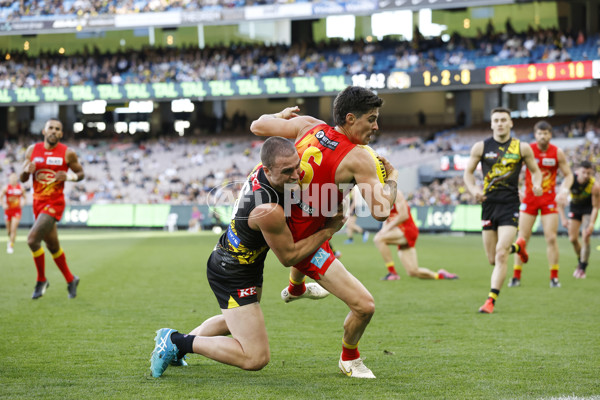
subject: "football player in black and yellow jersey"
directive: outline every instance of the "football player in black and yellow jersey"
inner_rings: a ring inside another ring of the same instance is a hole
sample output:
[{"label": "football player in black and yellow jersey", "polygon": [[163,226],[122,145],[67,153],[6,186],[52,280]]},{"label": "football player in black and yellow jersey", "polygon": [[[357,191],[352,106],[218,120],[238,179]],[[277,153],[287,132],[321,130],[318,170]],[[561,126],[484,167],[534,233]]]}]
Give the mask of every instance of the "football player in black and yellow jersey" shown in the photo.
[{"label": "football player in black and yellow jersey", "polygon": [[[520,200],[518,190],[518,183],[522,164],[525,163],[532,176],[532,189],[535,195],[539,196],[543,193],[542,184],[542,175],[529,144],[510,136],[513,125],[509,110],[505,108],[494,108],[491,112],[491,121],[492,137],[474,144],[471,150],[470,157],[464,173],[465,184],[470,193],[482,204],[482,232],[484,247],[489,263],[494,266],[491,278],[491,290],[485,303],[478,311],[482,313],[492,313],[497,298],[506,276],[509,253],[518,253],[525,264],[528,258],[525,248],[526,241],[521,237],[513,244],[518,225]],[[474,173],[480,161],[483,174],[483,189],[477,184]]]},{"label": "football player in black and yellow jersey", "polygon": [[[590,238],[593,233],[600,205],[600,185],[594,176],[594,166],[588,161],[582,161],[575,173],[575,178],[570,190],[571,197],[568,217],[568,221],[565,215],[564,208],[559,208],[562,223],[568,230],[569,239],[578,258],[578,265],[573,275],[575,278],[582,279],[586,277],[586,269],[588,264],[590,253]],[[581,228],[582,234],[582,243],[579,242],[579,234]]]}]

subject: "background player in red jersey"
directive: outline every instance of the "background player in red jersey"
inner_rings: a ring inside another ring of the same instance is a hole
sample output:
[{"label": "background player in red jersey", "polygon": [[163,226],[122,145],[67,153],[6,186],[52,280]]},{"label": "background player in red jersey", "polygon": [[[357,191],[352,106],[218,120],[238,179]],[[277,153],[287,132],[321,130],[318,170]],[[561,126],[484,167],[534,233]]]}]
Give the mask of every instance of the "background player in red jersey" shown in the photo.
[{"label": "background player in red jersey", "polygon": [[37,270],[37,279],[32,299],[36,299],[42,296],[49,285],[45,275],[45,262],[44,251],[40,242],[44,241],[56,264],[67,281],[69,298],[76,297],[79,278],[72,274],[67,264],[65,256],[58,239],[57,222],[61,219],[65,206],[63,190],[65,181],[81,181],[84,177],[84,172],[75,152],[60,142],[63,135],[63,125],[58,119],[50,119],[46,123],[42,133],[44,141],[32,145],[27,149],[22,171],[20,177],[21,182],[25,182],[33,175],[33,206],[35,221],[27,237],[27,241],[34,258],[35,265]]},{"label": "background player in red jersey", "polygon": [[4,210],[5,219],[8,236],[7,251],[8,255],[14,253],[14,244],[16,237],[18,227],[22,214],[22,207],[25,202],[25,192],[22,186],[18,182],[18,178],[16,173],[11,173],[9,176],[9,183],[3,187],[0,193],[0,197],[2,200],[2,206]]},{"label": "background player in red jersey", "polygon": [[375,245],[381,254],[388,272],[382,280],[399,280],[400,276],[396,272],[392,254],[388,246],[393,245],[398,246],[398,255],[408,275],[422,279],[456,279],[459,277],[443,269],[438,270],[437,273],[425,268],[419,267],[415,245],[419,234],[419,230],[414,221],[410,212],[410,208],[403,194],[398,190],[395,203],[390,213],[390,215],[374,238]]},{"label": "background player in red jersey", "polygon": [[[294,200],[298,203],[291,207],[288,223],[296,241],[303,239],[318,230],[327,220],[326,211],[335,211],[355,182],[375,219],[382,221],[387,218],[396,198],[398,173],[388,161],[382,158],[388,178],[384,184],[379,181],[375,164],[369,152],[358,145],[367,145],[378,129],[377,121],[383,101],[370,90],[350,85],[336,96],[333,106],[335,128],[312,116],[298,116],[299,107],[289,107],[276,114],[265,114],[251,124],[251,131],[257,136],[280,136],[295,140],[303,171],[300,181],[302,192]],[[292,268],[290,275],[290,285],[281,292],[285,302],[302,297],[307,291],[304,281],[306,275],[316,280],[319,284],[348,305],[350,311],[344,322],[344,334],[342,340],[342,352],[338,365],[341,371],[350,377],[363,378],[375,378],[374,374],[363,363],[357,348],[359,341],[374,313],[374,298],[359,280],[347,271],[341,262],[337,261],[327,241],[320,249]]]},{"label": "background player in red jersey", "polygon": [[[573,175],[566,159],[564,152],[556,146],[550,143],[552,136],[552,127],[547,121],[538,121],[534,127],[534,135],[537,142],[530,145],[542,176],[542,184],[543,194],[539,197],[534,195],[532,187],[531,171],[526,170],[525,191],[520,207],[519,225],[518,229],[519,235],[527,243],[531,237],[533,225],[539,213],[541,213],[541,221],[547,246],[547,255],[550,271],[550,287],[561,287],[558,279],[559,261],[559,252],[557,240],[558,225],[559,221],[557,204],[563,206],[567,203],[569,189],[573,182]],[[512,287],[520,286],[521,273],[523,263],[520,256],[514,255],[513,277],[507,286]],[[563,181],[557,193],[556,188],[556,181],[557,171],[560,171],[563,177]]]}]

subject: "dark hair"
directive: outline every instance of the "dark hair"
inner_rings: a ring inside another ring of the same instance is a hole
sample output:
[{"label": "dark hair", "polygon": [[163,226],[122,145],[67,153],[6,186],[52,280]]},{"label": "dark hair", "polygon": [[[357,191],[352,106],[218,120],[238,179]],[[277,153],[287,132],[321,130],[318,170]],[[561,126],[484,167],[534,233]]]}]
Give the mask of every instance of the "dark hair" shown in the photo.
[{"label": "dark hair", "polygon": [[358,118],[376,108],[380,108],[383,104],[383,100],[370,90],[362,87],[354,86],[349,86],[339,93],[336,97],[333,104],[333,118],[335,125],[342,126],[346,123],[346,116],[348,113],[352,113]]},{"label": "dark hair", "polygon": [[268,168],[272,168],[275,163],[277,157],[281,156],[286,157],[292,154],[296,153],[296,149],[294,145],[290,140],[280,137],[270,137],[263,143],[260,154],[262,164]]},{"label": "dark hair", "polygon": [[552,127],[551,124],[544,120],[541,120],[534,125],[534,132],[536,132],[538,130],[543,130],[552,131]]},{"label": "dark hair", "polygon": [[495,113],[507,113],[510,117],[511,111],[511,110],[507,108],[501,107],[496,107],[492,109],[490,113],[490,116]]},{"label": "dark hair", "polygon": [[593,167],[592,163],[589,161],[582,161],[579,165],[579,167],[586,169],[592,169]]}]

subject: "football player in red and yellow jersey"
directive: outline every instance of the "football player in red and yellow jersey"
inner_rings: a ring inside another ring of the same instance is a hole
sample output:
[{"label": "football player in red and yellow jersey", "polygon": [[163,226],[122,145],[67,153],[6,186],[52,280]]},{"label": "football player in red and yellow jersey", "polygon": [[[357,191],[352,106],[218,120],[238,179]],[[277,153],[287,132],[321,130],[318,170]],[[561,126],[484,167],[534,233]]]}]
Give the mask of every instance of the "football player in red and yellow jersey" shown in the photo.
[{"label": "football player in red and yellow jersey", "polygon": [[75,152],[60,142],[63,135],[63,125],[58,119],[50,119],[46,123],[42,132],[45,141],[31,145],[27,150],[20,178],[21,182],[26,182],[31,175],[33,179],[33,208],[35,221],[28,235],[27,241],[33,256],[37,272],[37,279],[32,298],[36,299],[42,296],[49,285],[45,275],[45,262],[44,251],[40,242],[44,241],[56,264],[62,273],[68,285],[69,298],[76,297],[79,278],[72,274],[67,264],[64,252],[61,247],[58,239],[57,222],[61,219],[65,206],[63,190],[65,181],[81,181],[84,177],[83,169]]},{"label": "football player in red and yellow jersey", "polygon": [[[301,191],[297,191],[290,209],[288,220],[295,241],[305,238],[317,231],[336,210],[355,183],[358,187],[374,218],[380,221],[387,219],[396,197],[398,172],[388,161],[382,158],[386,171],[387,180],[382,184],[378,178],[376,166],[368,150],[358,145],[367,145],[379,128],[377,121],[383,101],[375,93],[362,87],[350,86],[338,94],[333,105],[334,126],[330,126],[324,122],[311,116],[298,116],[299,107],[289,107],[275,114],[265,114],[251,124],[251,131],[257,136],[281,136],[295,141],[303,172],[300,178]],[[291,269],[289,286],[282,291],[282,297],[286,302],[303,297],[312,298],[304,282],[305,274],[317,281],[319,285],[346,303],[350,309],[344,323],[344,334],[342,340],[342,352],[338,365],[341,371],[350,377],[363,378],[375,378],[374,374],[363,363],[357,348],[358,343],[374,312],[374,298],[359,280],[347,271],[340,260],[336,259],[327,241],[321,248]]]},{"label": "football player in red and yellow jersey", "polygon": [[2,206],[4,210],[5,220],[9,239],[7,245],[7,253],[11,255],[14,251],[14,244],[16,237],[18,227],[22,214],[22,207],[25,202],[25,192],[22,186],[18,182],[18,178],[16,173],[11,173],[9,176],[9,183],[2,188],[0,192],[0,197],[2,200]]},{"label": "football player in red and yellow jersey", "polygon": [[[559,252],[557,238],[559,220],[557,203],[563,206],[567,203],[569,189],[573,182],[573,176],[564,153],[561,149],[550,143],[552,136],[552,127],[547,121],[538,121],[534,127],[534,135],[537,142],[530,144],[534,157],[542,174],[542,186],[543,192],[541,196],[534,196],[532,180],[530,171],[526,169],[525,192],[520,207],[519,225],[518,229],[519,235],[527,243],[531,236],[533,227],[539,212],[541,215],[541,221],[547,246],[547,255],[550,272],[550,287],[561,287],[558,280],[559,260]],[[515,255],[514,259],[513,276],[508,286],[513,287],[520,286],[520,282],[523,262],[519,256]],[[563,180],[560,189],[556,192],[556,179],[558,170],[562,174]]]}]

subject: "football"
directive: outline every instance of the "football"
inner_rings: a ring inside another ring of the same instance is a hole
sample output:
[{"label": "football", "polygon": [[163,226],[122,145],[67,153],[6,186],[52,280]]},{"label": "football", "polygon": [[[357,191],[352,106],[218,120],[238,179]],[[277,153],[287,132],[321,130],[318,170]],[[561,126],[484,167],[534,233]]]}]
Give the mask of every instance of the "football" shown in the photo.
[{"label": "football", "polygon": [[366,145],[358,145],[363,148],[364,148],[368,151],[371,156],[376,167],[377,172],[377,176],[383,185],[387,177],[386,170],[384,165],[377,154],[370,146]]}]

